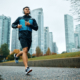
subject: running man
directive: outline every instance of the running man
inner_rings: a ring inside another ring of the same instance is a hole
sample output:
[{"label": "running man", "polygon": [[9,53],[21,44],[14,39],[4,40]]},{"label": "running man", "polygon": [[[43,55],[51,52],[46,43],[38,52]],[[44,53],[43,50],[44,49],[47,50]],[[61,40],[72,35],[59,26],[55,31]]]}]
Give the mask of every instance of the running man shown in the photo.
[{"label": "running man", "polygon": [[[23,16],[19,16],[12,24],[12,28],[16,28],[14,29],[18,28],[19,32],[19,38],[18,38],[22,47],[23,50],[18,53],[19,54],[14,54],[14,58],[16,63],[18,63],[19,56],[22,55],[23,62],[25,66],[25,74],[27,74],[33,70],[28,66],[28,58],[27,54],[31,46],[32,40],[32,29],[36,31],[38,30],[38,25],[35,19],[33,18],[29,15],[30,13],[30,8],[27,6],[23,8],[23,11],[24,15]],[[34,36],[35,36],[35,35],[34,34]]]}]

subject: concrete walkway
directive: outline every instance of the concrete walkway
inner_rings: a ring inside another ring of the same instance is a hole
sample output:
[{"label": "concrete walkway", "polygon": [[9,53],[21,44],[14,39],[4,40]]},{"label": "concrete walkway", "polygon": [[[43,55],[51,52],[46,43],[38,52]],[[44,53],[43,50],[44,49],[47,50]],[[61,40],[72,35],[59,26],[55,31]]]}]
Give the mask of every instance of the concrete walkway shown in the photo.
[{"label": "concrete walkway", "polygon": [[30,75],[25,75],[25,67],[21,66],[0,66],[0,80],[80,80],[80,68],[70,68],[56,67],[30,67],[34,70],[30,73],[28,74]]}]

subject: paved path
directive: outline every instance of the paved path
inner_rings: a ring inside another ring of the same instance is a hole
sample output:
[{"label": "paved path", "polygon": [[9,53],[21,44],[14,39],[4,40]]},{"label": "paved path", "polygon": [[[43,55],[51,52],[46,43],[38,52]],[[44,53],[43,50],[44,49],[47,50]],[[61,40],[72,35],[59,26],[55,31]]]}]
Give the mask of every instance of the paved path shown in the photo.
[{"label": "paved path", "polygon": [[27,75],[25,75],[24,70],[25,72],[25,67],[21,66],[0,66],[0,80],[80,80],[80,68],[67,68],[53,67],[30,67],[34,70],[32,72]]}]

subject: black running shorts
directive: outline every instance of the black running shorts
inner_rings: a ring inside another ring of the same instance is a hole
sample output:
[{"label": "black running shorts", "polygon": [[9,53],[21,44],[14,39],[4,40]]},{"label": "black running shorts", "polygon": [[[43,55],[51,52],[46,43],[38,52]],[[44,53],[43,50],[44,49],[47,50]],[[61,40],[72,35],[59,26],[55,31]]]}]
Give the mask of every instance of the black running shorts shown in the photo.
[{"label": "black running shorts", "polygon": [[[28,47],[28,52],[31,46],[32,40],[31,36],[30,38],[30,33],[29,32],[27,33],[26,31],[26,35],[23,33],[21,33],[21,37],[19,38],[21,46],[22,46],[22,48]],[[28,36],[29,36],[29,37],[28,38]]]}]

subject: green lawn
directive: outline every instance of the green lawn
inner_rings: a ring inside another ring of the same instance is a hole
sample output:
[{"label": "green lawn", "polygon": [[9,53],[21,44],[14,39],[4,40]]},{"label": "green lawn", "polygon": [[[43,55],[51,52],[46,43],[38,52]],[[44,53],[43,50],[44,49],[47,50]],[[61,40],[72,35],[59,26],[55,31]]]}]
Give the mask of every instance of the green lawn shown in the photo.
[{"label": "green lawn", "polygon": [[[73,52],[61,54],[53,55],[42,56],[33,58],[29,58],[28,61],[38,60],[42,60],[53,59],[63,58],[74,57],[80,57],[80,51],[78,52]],[[14,60],[10,61],[6,61],[9,62],[14,62]],[[19,60],[19,62],[23,61],[21,60],[23,59]],[[3,63],[5,63],[4,61]]]}]

